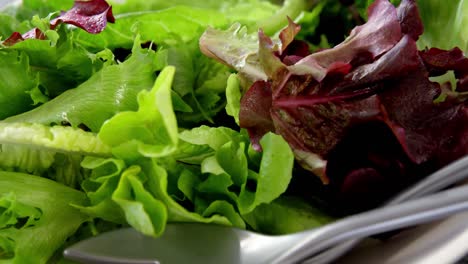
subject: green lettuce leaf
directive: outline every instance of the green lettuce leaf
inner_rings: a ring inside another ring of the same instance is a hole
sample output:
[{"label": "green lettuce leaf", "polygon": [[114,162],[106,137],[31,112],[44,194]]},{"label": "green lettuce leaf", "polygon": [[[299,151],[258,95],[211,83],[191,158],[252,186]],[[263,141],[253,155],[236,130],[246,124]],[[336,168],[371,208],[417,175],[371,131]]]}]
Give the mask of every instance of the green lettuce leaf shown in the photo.
[{"label": "green lettuce leaf", "polygon": [[197,39],[204,29],[209,25],[218,27],[227,24],[227,21],[223,14],[212,10],[200,9],[182,6],[176,6],[171,8],[155,11],[144,11],[131,13],[127,13],[120,15],[116,14],[116,20],[115,24],[109,24],[105,30],[96,36],[83,31],[77,31],[75,35],[76,42],[91,50],[98,51],[107,48],[111,49],[118,48],[123,48],[130,49],[133,44],[134,36],[139,33],[143,43],[148,42],[153,42],[159,45],[161,43],[172,43],[181,41],[186,42]]},{"label": "green lettuce leaf", "polygon": [[[277,198],[286,190],[292,175],[293,155],[287,144],[277,135],[269,134],[261,141],[264,150],[258,167],[249,163],[250,157],[247,150],[249,143],[247,136],[226,127],[214,128],[203,126],[178,133],[177,123],[171,103],[171,89],[176,68],[167,65],[160,73],[151,91],[141,91],[138,96],[139,110],[119,113],[105,123],[98,134],[101,140],[112,147],[112,152],[120,159],[86,158],[81,165],[91,170],[91,176],[83,182],[83,188],[87,193],[91,202],[90,206],[79,208],[85,213],[111,221],[122,221],[122,215],[126,222],[147,235],[158,236],[163,232],[167,221],[190,221],[231,225],[244,228],[246,224],[240,215],[253,211],[259,204],[268,203]],[[180,163],[179,159],[184,160],[189,157],[192,164]],[[118,217],[113,217],[114,212]]]},{"label": "green lettuce leaf", "polygon": [[243,216],[245,220],[253,229],[266,234],[278,235],[292,233],[319,227],[335,220],[302,200],[296,197],[281,196],[281,197],[268,204],[263,204],[259,206],[250,213]]},{"label": "green lettuce leaf", "polygon": [[[136,112],[127,111],[116,114],[103,125],[98,135],[102,141],[113,148],[114,154],[121,158],[140,154],[146,157],[161,157],[166,156],[175,151],[178,141],[178,130],[176,117],[172,107],[171,90],[175,72],[175,67],[169,66],[163,69],[159,75],[153,87],[150,91],[143,90],[138,95],[138,103],[139,107]],[[136,149],[138,153],[131,153],[131,149]]]},{"label": "green lettuce leaf", "polygon": [[88,216],[71,207],[69,203],[84,204],[86,198],[84,194],[50,180],[26,174],[0,171],[0,227],[0,263],[46,263],[52,256],[79,227],[83,223],[88,220]]},{"label": "green lettuce leaf", "polygon": [[[42,216],[42,212],[37,208],[32,207],[17,201],[15,193],[11,192],[9,193],[4,193],[0,198],[0,208],[2,208],[0,218],[0,229],[8,228],[13,226],[22,228],[31,226],[35,225],[38,219]],[[19,221],[25,218],[25,222],[21,221]]]},{"label": "green lettuce leaf", "polygon": [[142,0],[126,1],[117,1],[108,1],[112,4],[114,12],[118,14],[133,12],[153,10],[160,10],[170,8],[176,6],[184,6],[196,9],[210,10],[213,12],[222,12],[226,19],[230,21],[240,21],[252,24],[259,20],[266,19],[270,17],[280,10],[280,6],[274,4],[269,1],[253,0],[241,0],[215,1],[217,0],[200,1],[178,0],[169,2],[165,1],[146,1]]},{"label": "green lettuce leaf", "polygon": [[239,125],[240,102],[242,94],[241,89],[240,81],[237,75],[232,74],[228,79],[226,90],[226,101],[227,101],[225,109],[227,114],[233,117],[237,125]]},{"label": "green lettuce leaf", "polygon": [[119,113],[104,123],[98,136],[101,140],[112,147],[112,153],[120,159],[108,159],[87,157],[83,160],[82,166],[91,170],[90,177],[84,181],[82,186],[90,200],[90,205],[77,208],[93,217],[99,217],[109,221],[118,222],[127,222],[138,230],[148,235],[157,236],[162,233],[167,221],[191,221],[229,225],[245,227],[244,223],[232,205],[221,201],[213,201],[200,213],[192,212],[188,210],[176,200],[171,191],[174,180],[180,174],[172,172],[180,170],[176,163],[170,162],[172,154],[181,155],[176,152],[179,140],[177,123],[171,102],[171,88],[176,69],[172,66],[167,66],[160,73],[151,91],[142,90],[138,95],[138,110]]},{"label": "green lettuce leaf", "polygon": [[126,220],[133,227],[146,235],[153,236],[160,236],[164,230],[167,220],[167,209],[165,205],[162,201],[157,199],[147,190],[145,188],[142,181],[138,178],[141,168],[137,166],[128,168],[122,175],[120,181],[115,191],[112,195],[112,199],[121,207],[125,214]]},{"label": "green lettuce leaf", "polygon": [[51,150],[56,152],[73,153],[77,153],[89,155],[104,156],[109,156],[110,152],[110,148],[99,140],[95,134],[71,127],[57,126],[50,127],[35,123],[33,124],[0,122],[0,144],[10,144],[25,145],[34,148],[39,148]]},{"label": "green lettuce leaf", "polygon": [[[244,223],[239,221],[239,217],[232,206],[223,203],[220,205],[213,205],[209,204],[205,210],[201,214],[189,211],[174,198],[168,191],[171,187],[170,184],[172,180],[171,177],[175,177],[175,175],[171,175],[166,168],[168,164],[158,165],[154,160],[142,165],[148,180],[148,190],[156,197],[166,204],[168,212],[168,221],[179,222],[194,222],[213,223],[227,225],[241,224],[236,226],[241,227],[245,227]],[[218,214],[222,212],[228,212],[226,215]]]},{"label": "green lettuce leaf", "polygon": [[82,182],[81,186],[89,199],[89,203],[84,206],[74,205],[77,208],[84,213],[90,215],[91,217],[103,219],[110,222],[122,224],[125,223],[125,215],[121,208],[112,199],[112,195],[119,183],[120,176],[126,168],[126,164],[122,160],[110,158],[101,158],[88,156],[83,159],[81,166],[91,171],[89,176]]},{"label": "green lettuce leaf", "polygon": [[314,1],[294,0],[285,0],[282,7],[276,12],[272,16],[265,18],[260,18],[256,25],[260,28],[268,35],[273,35],[279,31],[288,24],[287,18],[294,20],[303,16],[305,10],[311,9],[313,4],[315,4]]},{"label": "green lettuce leaf", "polygon": [[[96,72],[102,68],[104,58],[97,54],[88,51],[74,41],[72,36],[72,32],[64,26],[60,26],[57,31],[47,30],[48,36],[53,38],[47,40],[31,39],[17,43],[11,46],[0,48],[1,51],[11,56],[26,57],[17,60],[20,61],[24,60],[28,67],[24,72],[30,75],[29,79],[33,79],[35,82],[34,90],[30,92],[43,96],[42,100],[38,100],[31,94],[36,104],[45,102],[50,98],[54,98],[66,90],[73,88],[84,82]],[[35,16],[36,24],[42,24],[47,23]],[[9,82],[3,82],[11,91],[14,86]],[[6,62],[14,62],[15,60],[10,59]]]},{"label": "green lettuce leaf", "polygon": [[457,47],[464,51],[468,51],[468,29],[466,25],[468,24],[468,2],[463,0],[455,0],[448,2],[437,0],[418,0],[418,6],[425,31],[418,41],[418,47],[422,49],[428,47],[435,47],[443,49],[450,49]]},{"label": "green lettuce leaf", "polygon": [[[302,0],[288,0],[281,4],[271,1],[256,0],[198,1],[179,0],[170,2],[164,1],[146,1],[142,0],[128,1],[112,0],[108,1],[113,7],[113,11],[117,16],[117,20],[128,20],[113,28],[114,33],[107,33],[105,38],[95,38],[91,36],[84,37],[83,41],[91,44],[90,39],[99,40],[107,40],[96,42],[101,48],[103,44],[113,45],[111,40],[121,43],[128,34],[130,29],[135,22],[134,18],[128,18],[129,14],[143,17],[137,21],[144,23],[143,27],[149,29],[151,25],[157,31],[165,26],[165,32],[173,32],[177,35],[183,36],[192,34],[187,27],[180,27],[176,24],[185,25],[204,22],[203,16],[210,19],[210,22],[223,20],[225,25],[237,22],[247,26],[255,32],[259,27],[269,34],[274,34],[287,24],[286,16],[295,20],[301,18],[305,10],[310,9],[313,2]],[[70,0],[63,1],[55,0],[48,1],[42,0],[25,0],[20,7],[11,8],[16,18],[20,20],[25,20],[36,14],[42,17],[58,10],[67,10],[74,2]],[[160,18],[152,22],[148,21],[150,17],[141,13],[153,13],[157,15],[150,15],[153,19]],[[203,25],[217,26],[212,23]],[[189,18],[196,19],[189,23]],[[178,28],[179,32],[170,28]],[[163,13],[168,15],[160,15],[156,13]],[[146,33],[140,32],[146,38]],[[118,32],[121,36],[114,34]],[[189,25],[190,29],[194,27]]]},{"label": "green lettuce leaf", "polygon": [[225,104],[225,88],[230,71],[228,67],[211,60],[203,55],[198,48],[198,41],[176,43],[170,46],[161,48],[158,54],[161,62],[163,66],[174,66],[176,70],[172,87],[174,94],[182,100],[186,104],[183,109],[176,109],[177,119],[180,126],[187,127],[193,127],[194,125],[204,121],[209,121],[213,122],[213,117],[221,111]]},{"label": "green lettuce leaf", "polygon": [[[249,155],[247,146],[249,145],[248,137],[238,132],[223,127],[213,128],[202,126],[191,130],[183,131],[180,135],[181,139],[195,145],[209,145],[213,152],[206,150],[206,154],[214,153],[203,159],[199,165],[201,174],[196,179],[194,175],[180,177],[178,185],[184,187],[184,193],[193,201],[198,202],[194,196],[199,195],[198,200],[200,204],[194,205],[204,209],[203,204],[207,201],[223,197],[234,204],[241,215],[249,213],[261,204],[271,202],[285,192],[292,176],[293,156],[289,147],[280,136],[269,133],[261,141],[263,149],[259,162],[256,161],[258,157]],[[187,191],[187,186],[193,186],[197,192]],[[199,149],[194,148],[198,154]]]},{"label": "green lettuce leaf", "polygon": [[24,112],[32,108],[33,102],[31,98],[27,93],[31,91],[39,85],[35,77],[31,72],[28,55],[20,52],[5,52],[0,49],[0,61],[2,62],[0,65],[0,103],[3,107],[0,110],[0,120],[10,116]]},{"label": "green lettuce leaf", "polygon": [[[312,4],[304,0],[286,0],[283,5],[278,5],[269,1],[253,0],[208,1],[198,2],[194,1],[180,0],[174,2],[154,1],[109,1],[113,6],[116,17],[116,24],[108,25],[108,29],[98,35],[94,35],[83,32],[77,32],[77,42],[92,49],[114,48],[119,47],[130,48],[134,33],[141,34],[143,42],[151,41],[157,43],[170,43],[181,40],[185,42],[198,38],[207,27],[223,28],[235,22],[239,23],[249,28],[249,32],[254,32],[261,28],[268,34],[275,34],[286,25],[288,15],[292,20],[303,19],[305,10],[312,8]],[[310,15],[303,21],[309,21]]]},{"label": "green lettuce leaf", "polygon": [[264,31],[270,34],[274,34],[287,24],[287,16],[293,19],[300,18],[304,10],[308,9],[311,5],[309,1],[299,0],[286,0],[282,5],[275,3],[275,1],[250,0],[206,1],[198,1],[180,0],[168,2],[166,1],[148,1],[139,0],[135,1],[110,1],[116,14],[142,11],[167,9],[176,6],[181,6],[190,7],[193,9],[199,9],[208,10],[214,14],[220,12],[229,23],[238,22],[249,27],[253,32],[262,27]]},{"label": "green lettuce leaf", "polygon": [[194,222],[213,223],[225,225],[234,225],[240,227],[246,226],[231,204],[221,201],[217,201],[209,206],[201,213],[192,212],[179,203],[168,191],[171,176],[166,169],[167,165],[161,166],[154,160],[142,158],[129,167],[118,167],[124,164],[112,159],[89,158],[82,165],[93,168],[91,180],[85,180],[83,187],[89,196],[91,204],[87,206],[77,206],[82,212],[88,214],[92,217],[97,217],[117,223],[127,223],[144,234],[152,236],[158,236],[163,232],[167,222]]},{"label": "green lettuce leaf", "polygon": [[219,127],[215,128],[204,125],[188,130],[182,131],[178,136],[184,141],[194,145],[206,145],[215,151],[221,148],[225,144],[233,140],[238,141],[246,141],[247,139],[242,135],[238,132],[226,127]]},{"label": "green lettuce leaf", "polygon": [[113,6],[113,10],[116,14],[132,12],[154,10],[159,10],[169,8],[175,6],[189,6],[198,8],[209,9],[220,9],[224,6],[230,6],[236,3],[238,0],[225,1],[221,2],[216,0],[198,1],[182,0],[177,0],[169,2],[167,1],[150,1],[140,0],[128,1],[110,0],[109,3]]},{"label": "green lettuce leaf", "polygon": [[85,177],[86,173],[80,165],[82,160],[85,155],[107,157],[111,155],[111,149],[100,141],[95,134],[71,127],[54,126],[54,127],[45,126],[40,124],[10,123],[0,122],[0,169],[28,173],[53,179],[68,186],[77,187]]},{"label": "green lettuce leaf", "polygon": [[30,111],[5,119],[9,122],[22,122],[39,123],[47,125],[54,124],[69,124],[74,127],[83,126],[94,132],[98,132],[103,123],[118,112],[128,110],[135,110],[137,106],[136,96],[141,90],[150,89],[153,84],[155,79],[154,72],[158,69],[156,63],[156,56],[154,51],[140,48],[139,42],[137,39],[132,55],[128,60],[116,65],[109,65],[105,67],[79,86],[73,89],[68,90],[46,103]]},{"label": "green lettuce leaf", "polygon": [[66,10],[70,8],[73,4],[74,0],[23,0],[19,6],[17,2],[9,6],[4,11],[15,17],[21,21],[25,20],[29,20],[32,16],[37,15],[41,17],[45,17],[51,13],[55,12],[59,10]]},{"label": "green lettuce leaf", "polygon": [[11,15],[2,10],[0,10],[4,12],[0,13],[0,39],[3,40],[7,38],[14,32],[17,31],[26,32],[29,28],[30,27],[26,24],[28,23],[23,23]]},{"label": "green lettuce leaf", "polygon": [[263,151],[263,153],[258,173],[253,174],[252,180],[256,181],[256,188],[248,187],[247,182],[242,185],[238,203],[240,212],[244,214],[251,212],[257,206],[264,203],[269,203],[285,192],[292,177],[292,170],[294,162],[294,156],[289,146],[281,136],[271,133],[267,133],[260,141]]}]

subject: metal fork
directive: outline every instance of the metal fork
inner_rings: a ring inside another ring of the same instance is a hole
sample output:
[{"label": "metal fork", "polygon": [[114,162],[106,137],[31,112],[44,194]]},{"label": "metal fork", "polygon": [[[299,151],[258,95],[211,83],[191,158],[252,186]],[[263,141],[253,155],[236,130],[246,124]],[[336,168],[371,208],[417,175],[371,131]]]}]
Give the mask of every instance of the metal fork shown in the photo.
[{"label": "metal fork", "polygon": [[[419,198],[446,188],[456,183],[458,183],[468,178],[468,156],[465,156],[454,162],[435,172],[421,181],[417,183],[412,187],[401,193],[386,204],[388,205],[394,205],[413,199]],[[344,242],[329,248],[329,249],[311,257],[302,263],[306,264],[324,264],[329,263],[341,257],[349,251],[359,243],[362,239],[352,239]]]}]

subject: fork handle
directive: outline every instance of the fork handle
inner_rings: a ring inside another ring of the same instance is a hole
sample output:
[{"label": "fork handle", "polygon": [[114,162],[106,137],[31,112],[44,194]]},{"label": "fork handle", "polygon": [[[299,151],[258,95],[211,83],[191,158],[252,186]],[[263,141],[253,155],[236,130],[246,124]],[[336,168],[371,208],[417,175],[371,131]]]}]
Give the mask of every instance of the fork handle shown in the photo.
[{"label": "fork handle", "polygon": [[[387,203],[385,206],[397,204],[410,200],[422,197],[426,195],[431,194],[446,188],[454,184],[462,181],[468,178],[468,154],[433,173],[401,193]],[[345,241],[322,252],[307,259],[303,264],[323,264],[330,263],[342,256],[360,242],[360,239],[355,239],[351,240]]]},{"label": "fork handle", "polygon": [[326,249],[341,242],[351,239],[363,238],[368,236],[416,225],[440,219],[468,209],[468,186],[462,186],[421,198],[396,205],[391,205],[344,218],[334,223],[317,230],[305,233],[305,238],[279,257],[274,263],[295,263],[305,259]]}]

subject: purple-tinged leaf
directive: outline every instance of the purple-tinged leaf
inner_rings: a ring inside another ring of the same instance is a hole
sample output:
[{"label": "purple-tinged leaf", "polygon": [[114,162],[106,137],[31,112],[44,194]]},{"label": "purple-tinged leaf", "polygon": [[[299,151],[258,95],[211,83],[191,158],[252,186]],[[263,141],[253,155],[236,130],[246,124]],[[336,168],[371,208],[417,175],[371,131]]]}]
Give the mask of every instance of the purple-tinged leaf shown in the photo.
[{"label": "purple-tinged leaf", "polygon": [[279,43],[275,43],[270,37],[266,36],[261,29],[258,34],[259,44],[259,50],[258,48],[259,58],[260,62],[263,67],[263,70],[270,79],[274,76],[280,71],[285,71],[286,66],[281,60],[279,56],[281,52],[281,48]]},{"label": "purple-tinged leaf", "polygon": [[4,44],[2,45],[9,46],[14,45],[16,43],[24,40],[23,36],[18,32],[13,32],[11,36],[1,43]]},{"label": "purple-tinged leaf", "polygon": [[376,0],[369,8],[369,21],[363,25],[357,27],[352,30],[349,37],[343,42],[333,48],[314,53],[306,57],[294,65],[288,67],[291,72],[298,75],[310,74],[319,82],[323,80],[328,72],[333,72],[332,69],[337,65],[355,64],[360,58],[364,56],[369,59],[373,59],[386,52],[394,46],[402,38],[402,31],[395,7],[386,0]]},{"label": "purple-tinged leaf", "polygon": [[[458,48],[448,51],[434,49],[417,51],[416,41],[423,30],[415,1],[403,0],[398,9],[385,0],[377,0],[369,9],[369,21],[353,30],[347,40],[333,48],[309,54],[299,47],[303,44],[290,39],[297,34],[297,28],[292,22],[281,34],[281,45],[259,32],[259,58],[269,82],[256,83],[242,98],[241,105],[240,126],[248,129],[254,145],[267,132],[272,131],[283,136],[292,148],[299,163],[306,169],[319,176],[324,183],[329,183],[343,193],[353,193],[353,188],[367,188],[366,182],[378,190],[388,184],[393,192],[411,181],[401,180],[407,178],[412,172],[416,178],[423,172],[418,167],[436,169],[453,160],[468,153],[467,141],[468,127],[466,107],[461,95],[457,100],[447,100],[441,104],[433,102],[446,87],[430,81],[429,77],[445,73],[450,70],[454,71],[458,81],[457,89],[462,93],[466,87],[468,60]],[[341,165],[354,152],[358,160],[353,165]],[[366,138],[372,138],[374,143],[383,140],[378,150],[365,142]],[[361,131],[367,127],[373,129],[377,125],[383,133],[367,134],[373,131]],[[362,152],[356,144],[347,144],[348,141],[363,144]],[[339,171],[335,166],[343,166]]]},{"label": "purple-tinged leaf", "polygon": [[294,41],[295,37],[299,32],[301,28],[300,25],[296,24],[288,17],[288,26],[280,32],[279,37],[281,41],[282,44],[281,49],[281,54],[279,55],[282,55],[289,45]]},{"label": "purple-tinged leaf", "polygon": [[[255,49],[249,46],[249,58],[259,59],[255,69],[262,69],[267,79],[254,83],[241,99],[240,116],[240,126],[247,129],[255,149],[261,150],[257,142],[263,135],[271,131],[281,135],[291,147],[298,163],[305,169],[316,175],[335,192],[335,201],[357,211],[377,205],[395,193],[423,176],[468,153],[468,110],[465,102],[468,89],[468,60],[458,48],[449,51],[434,49],[417,51],[416,41],[423,32],[423,27],[415,0],[403,0],[397,9],[387,0],[376,0],[368,9],[368,22],[353,29],[347,39],[335,47],[310,54],[307,43],[293,39],[300,28],[292,22],[280,33],[279,39],[272,39],[260,31],[258,35],[258,56],[252,53]],[[458,81],[455,92],[450,85],[433,82],[428,78],[446,73],[453,70]],[[217,52],[208,55],[220,59],[222,47],[208,46],[209,50]],[[435,102],[442,92],[451,93],[444,102]],[[246,70],[223,60],[243,74]],[[237,44],[242,43],[241,39],[236,39]],[[254,42],[249,38],[249,45]]]},{"label": "purple-tinged leaf", "polygon": [[432,48],[428,50],[424,50],[420,52],[420,56],[422,59],[431,76],[436,76],[441,75],[445,73],[449,70],[454,70],[455,76],[459,81],[457,87],[457,91],[468,91],[468,58],[464,57],[463,51],[458,48],[454,48],[447,51],[436,48]]},{"label": "purple-tinged leaf", "polygon": [[248,129],[253,148],[259,151],[261,150],[260,141],[263,135],[270,131],[274,131],[274,126],[270,114],[272,98],[271,89],[269,82],[260,81],[256,81],[241,100],[242,106],[239,113],[240,121],[240,126]]},{"label": "purple-tinged leaf", "polygon": [[393,48],[372,63],[365,64],[357,67],[344,77],[345,78],[330,91],[330,94],[335,94],[350,90],[361,89],[364,87],[375,85],[386,80],[399,78],[406,75],[411,71],[417,69],[420,65],[416,43],[413,39],[406,34]]},{"label": "purple-tinged leaf", "polygon": [[[63,12],[59,17],[55,18],[50,21],[50,29],[55,29],[58,25],[63,23],[67,24],[71,24],[83,29],[89,33],[96,34],[104,30],[108,22],[114,23],[115,19],[112,13],[112,7],[104,0],[76,0],[73,7],[68,12]],[[15,32],[1,44],[11,46],[18,42],[28,39],[45,39],[45,36],[43,32],[37,28],[35,28],[23,34]]]},{"label": "purple-tinged leaf", "polygon": [[112,13],[112,7],[104,0],[76,0],[73,7],[68,11],[63,13],[58,17],[51,21],[51,29],[54,29],[58,24],[62,23],[71,24],[83,29],[89,33],[96,34],[102,31],[106,26],[108,22],[114,23],[115,19]]},{"label": "purple-tinged leaf", "polygon": [[399,20],[401,25],[402,33],[410,35],[414,40],[418,40],[419,36],[423,33],[424,30],[422,21],[415,0],[403,0],[398,7],[397,11]]}]

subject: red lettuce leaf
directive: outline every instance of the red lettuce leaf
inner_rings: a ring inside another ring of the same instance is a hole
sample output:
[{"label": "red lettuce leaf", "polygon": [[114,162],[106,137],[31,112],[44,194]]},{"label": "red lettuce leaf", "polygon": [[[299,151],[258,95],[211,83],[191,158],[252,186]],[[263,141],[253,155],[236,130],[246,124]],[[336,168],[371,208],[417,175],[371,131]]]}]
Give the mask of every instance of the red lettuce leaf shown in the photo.
[{"label": "red lettuce leaf", "polygon": [[[259,34],[260,48],[259,50],[261,61],[267,74],[270,76],[271,88],[273,95],[273,107],[272,112],[278,117],[297,107],[309,107],[320,102],[328,104],[332,95],[338,95],[340,90],[364,89],[355,93],[351,91],[345,95],[335,96],[333,100],[343,100],[344,96],[351,100],[355,96],[362,96],[363,91],[367,94],[366,89],[375,90],[379,85],[366,86],[369,82],[374,80],[379,76],[375,74],[375,68],[380,69],[380,75],[388,75],[389,67],[385,60],[386,56],[371,65],[364,63],[388,51],[401,42],[401,30],[396,9],[387,1],[377,1],[369,8],[369,22],[353,30],[349,38],[343,43],[331,49],[314,53],[304,58],[293,65],[289,66],[283,64],[272,41],[261,32]],[[285,114],[284,117],[295,122],[296,131],[286,138],[291,142],[297,142],[297,146],[301,145],[311,133],[307,123],[299,122],[298,114],[292,113],[292,118]],[[397,48],[395,52],[389,53],[390,59],[405,59],[407,54],[402,54],[401,58],[393,55],[406,49]],[[327,151],[319,151],[311,146],[300,148],[315,153],[325,156]],[[295,27],[290,25],[280,35],[290,36]],[[250,129],[251,135],[258,139],[263,135],[255,135],[260,131],[265,133],[264,129],[254,130]],[[400,72],[407,73],[407,69],[401,69],[400,63],[396,66],[391,66]],[[250,109],[250,105],[241,104],[241,108],[249,109],[247,112],[255,112],[255,109]],[[280,118],[275,119],[278,127],[288,127],[284,124],[280,125]],[[348,80],[349,78],[362,79],[362,83]],[[328,140],[322,140],[314,137],[314,141],[328,143]],[[292,41],[284,41],[282,47],[286,50],[285,46]],[[411,51],[416,52],[414,42]],[[350,73],[354,63],[355,72]],[[287,104],[287,109],[279,110]],[[283,58],[290,58],[292,54]],[[366,74],[367,81],[363,78]],[[247,93],[244,97],[250,97]]]},{"label": "red lettuce leaf", "polygon": [[342,69],[344,65],[360,63],[374,59],[392,48],[402,37],[402,32],[396,8],[386,0],[377,0],[370,6],[368,11],[369,17],[368,22],[353,29],[346,40],[333,48],[314,53],[304,58],[294,65],[290,66],[290,71],[294,74],[302,75],[307,74],[312,75],[317,81],[321,81],[336,68]]},{"label": "red lettuce leaf", "polygon": [[[468,153],[468,111],[464,97],[449,98],[440,104],[434,101],[447,87],[428,79],[453,70],[458,81],[455,93],[462,94],[467,90],[468,60],[458,48],[448,51],[437,49],[417,51],[416,40],[424,32],[415,0],[403,0],[397,9],[386,0],[377,0],[369,9],[369,22],[354,29],[345,41],[333,48],[309,54],[303,50],[302,43],[291,39],[292,35],[297,34],[297,27],[290,24],[281,35],[281,49],[260,31],[259,36],[259,58],[269,78],[267,82],[255,83],[241,100],[240,126],[248,129],[253,145],[258,145],[258,141],[268,130],[282,135],[292,148],[299,163],[319,177],[336,191],[335,199],[344,204],[359,202],[360,206],[352,207],[361,209],[374,206],[418,178]],[[364,201],[372,197],[372,203]]]},{"label": "red lettuce leaf", "polygon": [[[73,7],[50,21],[50,29],[55,29],[58,25],[63,23],[74,25],[90,33],[95,34],[100,33],[106,26],[108,22],[114,23],[115,19],[112,13],[112,7],[104,0],[76,0]],[[9,46],[26,39],[44,39],[46,35],[37,28],[35,28],[23,34],[15,32],[7,39],[2,44]]]},{"label": "red lettuce leaf", "polygon": [[402,33],[411,36],[414,40],[418,40],[419,36],[423,33],[424,30],[422,21],[417,7],[416,0],[406,0],[402,1],[398,7],[397,12],[401,27]]},{"label": "red lettuce leaf", "polygon": [[458,48],[454,48],[451,50],[443,50],[436,48],[432,48],[428,50],[424,50],[420,52],[420,56],[429,72],[431,76],[436,76],[441,75],[449,70],[453,70],[456,78],[458,79],[456,90],[461,92],[468,91],[468,58],[464,57],[463,51]]},{"label": "red lettuce leaf", "polygon": [[281,41],[282,45],[281,53],[284,53],[285,49],[290,46],[291,43],[295,40],[295,36],[300,32],[301,27],[293,22],[288,16],[288,24],[287,28],[281,31],[279,37]]},{"label": "red lettuce leaf", "polygon": [[274,130],[274,126],[270,114],[271,105],[272,99],[271,88],[269,82],[257,81],[251,87],[243,97],[240,103],[244,106],[240,110],[239,116],[240,122],[240,126],[248,129],[251,141],[252,141],[254,149],[261,151],[260,141],[261,137],[268,132]]},{"label": "red lettuce leaf", "polygon": [[419,179],[421,174],[427,173],[425,166],[415,166],[408,158],[399,145],[392,131],[383,122],[368,122],[353,127],[330,154],[327,166],[327,175],[333,175],[333,179],[327,187],[332,193],[329,201],[338,212],[346,214],[353,213],[377,206],[382,202],[403,188]]},{"label": "red lettuce leaf", "polygon": [[58,24],[62,23],[71,24],[83,29],[89,33],[96,34],[102,31],[106,26],[108,22],[114,23],[115,19],[112,13],[112,7],[104,0],[77,0],[72,8],[68,11],[63,13],[58,17],[51,21],[51,29],[54,29]]},{"label": "red lettuce leaf", "polygon": [[23,36],[18,32],[13,32],[11,36],[1,43],[4,44],[2,45],[9,46],[14,45],[16,43],[24,40]]}]

